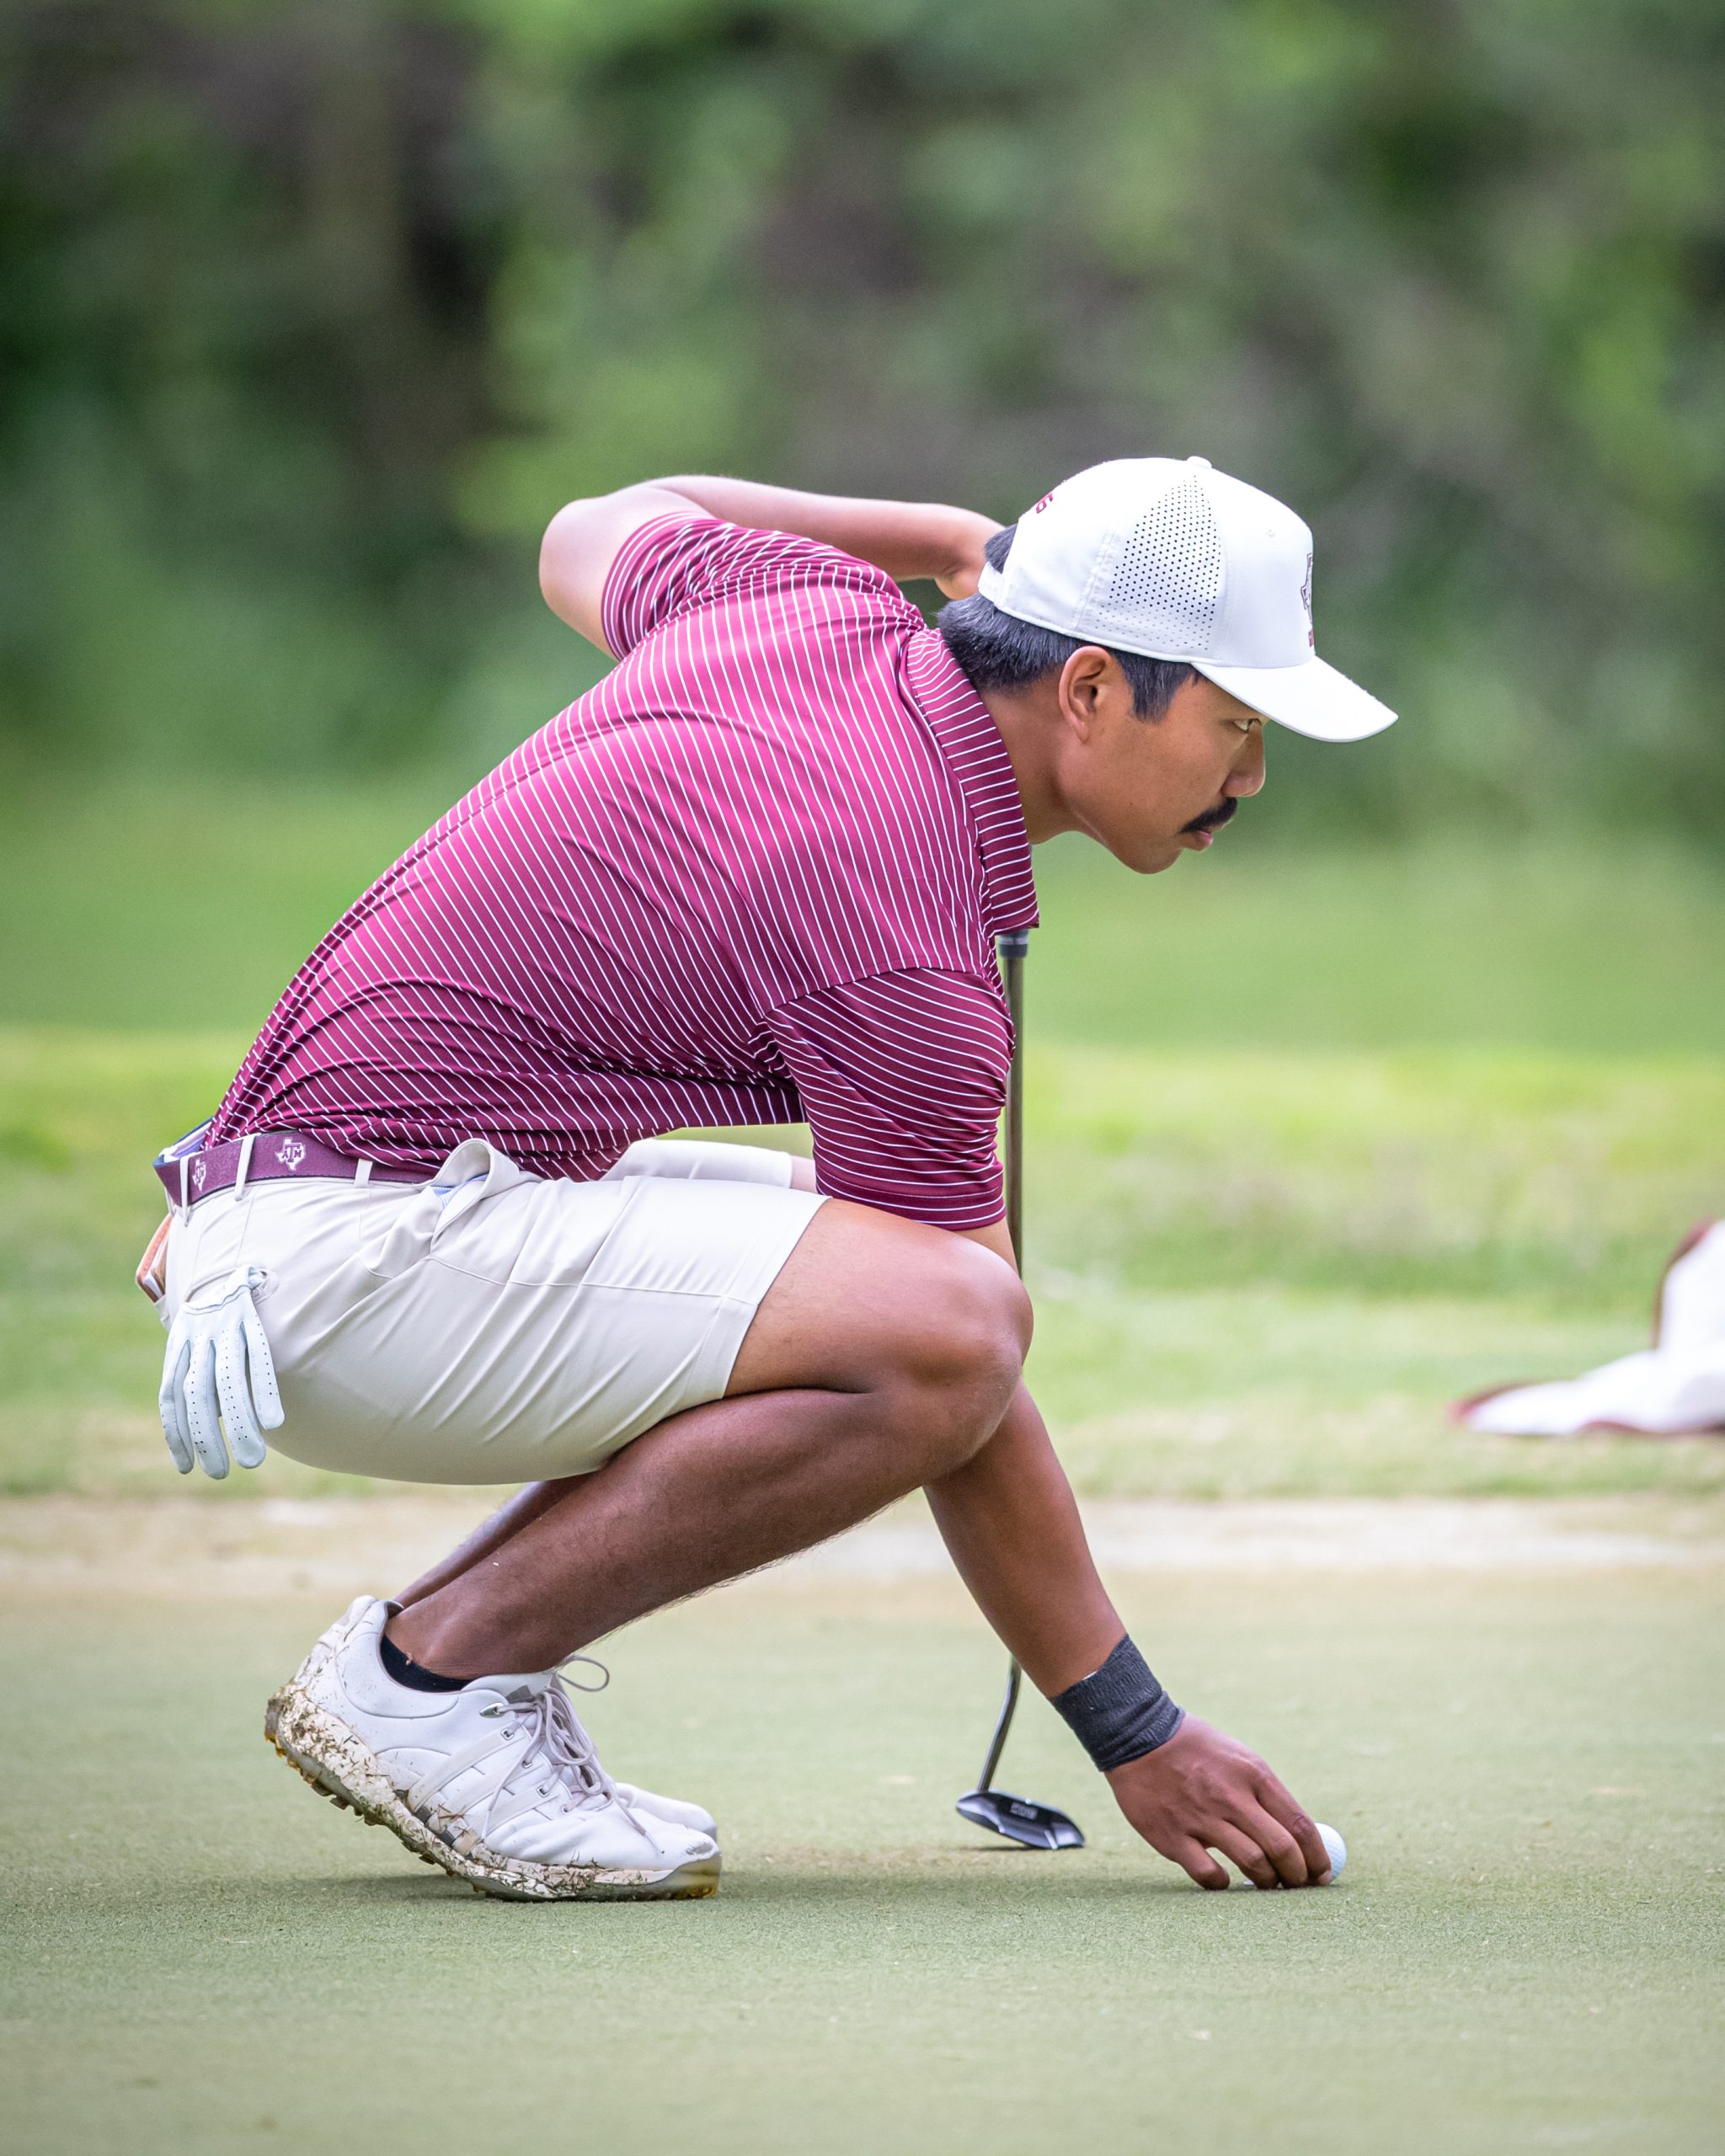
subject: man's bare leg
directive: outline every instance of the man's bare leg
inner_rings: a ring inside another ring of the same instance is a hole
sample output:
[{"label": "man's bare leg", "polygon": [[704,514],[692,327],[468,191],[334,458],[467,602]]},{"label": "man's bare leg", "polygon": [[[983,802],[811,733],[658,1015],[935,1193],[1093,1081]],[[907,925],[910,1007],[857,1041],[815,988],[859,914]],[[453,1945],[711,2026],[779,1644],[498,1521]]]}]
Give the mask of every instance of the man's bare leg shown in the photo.
[{"label": "man's bare leg", "polygon": [[827,1538],[914,1488],[955,1470],[991,1437],[1015,1396],[1029,1332],[1028,1305],[1011,1269],[968,1241],[871,1209],[831,1201],[816,1214],[756,1312],[724,1398],[672,1418],[629,1446],[595,1475],[526,1490],[454,1558],[409,1591],[417,1598],[389,1620],[389,1637],[421,1665],[455,1677],[545,1668],[632,1619]]},{"label": "man's bare leg", "polygon": [[[862,1209],[829,1203],[813,1223],[756,1315],[725,1399],[662,1424],[594,1476],[527,1489],[413,1591],[422,1598],[390,1621],[391,1636],[420,1663],[456,1676],[542,1668],[632,1617],[818,1540],[921,1483],[974,1597],[1042,1689],[1054,1693],[1095,1668],[1124,1630],[1092,1562],[1076,1507],[1020,1374],[1028,1312],[1011,1270],[974,1243]],[[1225,1888],[1228,1875],[1208,1852],[1219,1849],[1262,1886],[1328,1877],[1328,1859],[1313,1822],[1257,1754],[1191,1716],[1169,1742],[1108,1774],[1124,1812],[1145,1838],[1207,1887]]]},{"label": "man's bare leg", "polygon": [[583,1476],[533,1482],[515,1492],[495,1513],[479,1524],[458,1546],[393,1598],[398,1609],[405,1609],[454,1581],[481,1561],[587,1479]]}]

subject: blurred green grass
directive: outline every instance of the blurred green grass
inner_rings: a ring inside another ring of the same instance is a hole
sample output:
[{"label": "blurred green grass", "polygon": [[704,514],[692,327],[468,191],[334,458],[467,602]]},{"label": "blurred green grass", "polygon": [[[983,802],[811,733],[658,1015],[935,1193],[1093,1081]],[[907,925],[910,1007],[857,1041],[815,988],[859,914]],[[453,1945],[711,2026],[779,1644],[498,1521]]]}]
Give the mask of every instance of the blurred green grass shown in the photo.
[{"label": "blurred green grass", "polygon": [[[1038,856],[1044,916],[1029,969],[1028,1269],[1039,1315],[1032,1375],[1081,1489],[1107,1494],[1697,1492],[1725,1487],[1725,1444],[1594,1438],[1557,1446],[1464,1438],[1443,1420],[1448,1399],[1493,1382],[1578,1369],[1642,1344],[1658,1270],[1692,1219],[1725,1210],[1725,874],[1682,854],[1569,846],[1487,849],[1452,841],[1407,856],[1294,852],[1239,830],[1205,862],[1144,882],[1064,841]],[[43,795],[6,819],[0,879],[0,1488],[146,1494],[170,1489],[152,1409],[160,1336],[129,1274],[158,1213],[148,1155],[208,1110],[291,969],[343,905],[448,800],[453,782],[429,774],[410,786],[296,792],[210,784],[193,803],[167,793]],[[276,1492],[360,1486],[275,1460],[229,1489]]]},{"label": "blurred green grass", "polygon": [[1331,1056],[1220,1050],[1102,1050],[1070,1046],[1031,1055],[1028,1113],[1038,1139],[1026,1191],[1032,1226],[1028,1268],[1039,1312],[1035,1380],[1080,1486],[1094,1494],[1466,1493],[1717,1488],[1725,1483],[1725,1447],[1706,1438],[1673,1445],[1599,1437],[1557,1445],[1471,1438],[1447,1427],[1445,1403],[1487,1385],[1581,1369],[1645,1344],[1653,1283],[1680,1231],[1700,1214],[1725,1208],[1725,1070],[1711,1059],[1602,1059],[1515,1049]]}]

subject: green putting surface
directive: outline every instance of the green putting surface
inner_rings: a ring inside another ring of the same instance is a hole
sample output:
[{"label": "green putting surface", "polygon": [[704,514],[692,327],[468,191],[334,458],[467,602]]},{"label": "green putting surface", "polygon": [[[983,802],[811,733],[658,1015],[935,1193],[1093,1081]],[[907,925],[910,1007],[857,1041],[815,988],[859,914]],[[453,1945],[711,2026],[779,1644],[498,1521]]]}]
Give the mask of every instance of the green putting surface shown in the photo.
[{"label": "green putting surface", "polygon": [[12,2150],[222,2151],[284,2146],[505,2150],[1041,2152],[1062,2148],[1289,2151],[1717,2150],[1725,2100],[1722,2063],[1721,1582],[1696,1567],[1629,1575],[1193,1578],[1121,1583],[1129,1616],[1176,1693],[1255,1743],[1351,1847],[1344,1883],[1324,1894],[1206,1897],[1130,1839],[1058,1723],[1033,1701],[1007,1753],[1006,1785],[1071,1808],[1092,1836],[1086,1852],[1042,1857],[989,1844],[950,1809],[975,1768],[1001,1673],[999,1656],[958,1591],[937,1582],[758,1582],[651,1622],[613,1645],[614,1684],[589,1718],[615,1771],[713,1803],[729,1864],[715,1901],[664,1906],[526,1907],[479,1900],[312,1797],[261,1742],[262,1699],[332,1612],[323,1603],[7,1594],[0,1608],[9,1803],[4,1849],[3,2106]]}]

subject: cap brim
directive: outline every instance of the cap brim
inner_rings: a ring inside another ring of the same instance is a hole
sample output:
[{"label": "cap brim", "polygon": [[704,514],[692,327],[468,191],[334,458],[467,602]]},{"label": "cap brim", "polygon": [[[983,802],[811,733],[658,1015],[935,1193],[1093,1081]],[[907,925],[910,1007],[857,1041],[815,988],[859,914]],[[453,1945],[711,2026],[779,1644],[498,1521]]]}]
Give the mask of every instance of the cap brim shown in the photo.
[{"label": "cap brim", "polygon": [[1350,742],[1370,737],[1395,723],[1397,715],[1322,659],[1314,657],[1297,665],[1282,668],[1253,668],[1212,664],[1202,660],[1190,661],[1198,671],[1263,716],[1310,738],[1332,742]]}]

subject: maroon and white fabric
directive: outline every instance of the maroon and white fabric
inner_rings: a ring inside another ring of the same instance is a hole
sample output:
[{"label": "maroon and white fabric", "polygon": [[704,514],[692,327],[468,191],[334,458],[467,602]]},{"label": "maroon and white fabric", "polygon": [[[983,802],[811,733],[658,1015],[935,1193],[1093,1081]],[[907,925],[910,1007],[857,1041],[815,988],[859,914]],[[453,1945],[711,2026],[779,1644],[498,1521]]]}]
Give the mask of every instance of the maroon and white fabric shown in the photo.
[{"label": "maroon and white fabric", "polygon": [[681,1128],[808,1120],[820,1189],[955,1229],[997,1221],[1003,1209],[996,1140],[1012,1037],[992,953],[995,935],[1037,920],[1028,843],[1009,759],[985,707],[920,615],[883,572],[813,542],[702,518],[659,520],[633,536],[611,568],[603,611],[616,670],[510,755],[377,880],[317,947],[272,1012],[215,1117],[210,1143],[269,1129],[310,1132],[344,1153],[430,1170],[464,1139],[483,1137],[534,1172],[590,1181],[636,1139]]}]

